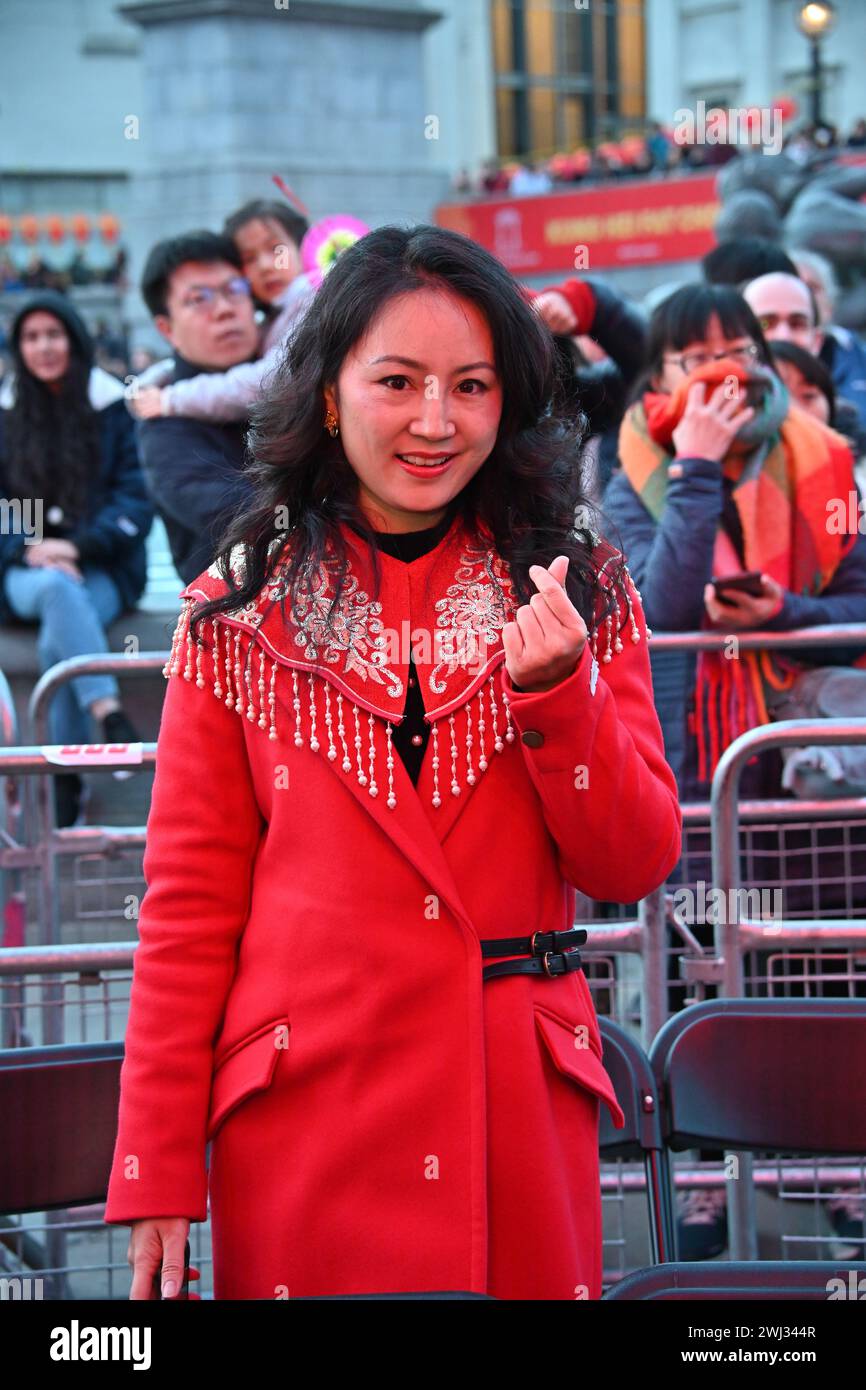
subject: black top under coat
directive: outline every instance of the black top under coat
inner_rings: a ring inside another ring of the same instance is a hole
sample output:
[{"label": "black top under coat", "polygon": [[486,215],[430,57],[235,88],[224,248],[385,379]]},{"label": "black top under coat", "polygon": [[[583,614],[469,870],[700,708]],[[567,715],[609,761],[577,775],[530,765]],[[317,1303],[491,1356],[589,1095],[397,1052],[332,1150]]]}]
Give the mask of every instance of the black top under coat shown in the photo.
[{"label": "black top under coat", "polygon": [[[423,720],[425,711],[411,649],[409,655],[408,688],[403,721],[392,731],[392,743],[415,786],[417,783],[430,734],[430,725]],[[389,555],[406,563],[416,559],[434,549],[449,531],[458,507],[450,505],[443,519],[434,526],[422,530],[402,533],[375,532],[378,547]],[[413,737],[420,740],[413,744]]]}]

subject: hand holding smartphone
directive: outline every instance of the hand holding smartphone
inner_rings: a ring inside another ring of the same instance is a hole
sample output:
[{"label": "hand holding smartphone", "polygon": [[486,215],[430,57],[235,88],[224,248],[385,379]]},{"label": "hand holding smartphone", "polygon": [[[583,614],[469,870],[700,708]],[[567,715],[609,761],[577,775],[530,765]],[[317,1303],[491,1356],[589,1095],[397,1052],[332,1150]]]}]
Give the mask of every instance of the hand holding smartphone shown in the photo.
[{"label": "hand holding smartphone", "polygon": [[727,606],[734,606],[729,598],[724,597],[726,593],[744,593],[752,597],[759,598],[764,596],[764,588],[760,571],[748,571],[743,573],[720,577],[713,577],[711,581],[718,601]]}]

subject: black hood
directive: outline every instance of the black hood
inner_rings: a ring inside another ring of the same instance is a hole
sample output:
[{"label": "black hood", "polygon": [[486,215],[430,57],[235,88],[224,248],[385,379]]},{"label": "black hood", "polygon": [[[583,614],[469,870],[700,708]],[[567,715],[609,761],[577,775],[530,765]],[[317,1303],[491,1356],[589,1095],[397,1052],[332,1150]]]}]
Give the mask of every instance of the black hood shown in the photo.
[{"label": "black hood", "polygon": [[19,338],[24,319],[35,311],[49,312],[63,323],[69,335],[73,351],[90,367],[94,364],[94,349],[93,342],[84,321],[67,296],[52,290],[45,290],[32,295],[14,316],[9,332],[9,339],[16,355],[20,355]]}]

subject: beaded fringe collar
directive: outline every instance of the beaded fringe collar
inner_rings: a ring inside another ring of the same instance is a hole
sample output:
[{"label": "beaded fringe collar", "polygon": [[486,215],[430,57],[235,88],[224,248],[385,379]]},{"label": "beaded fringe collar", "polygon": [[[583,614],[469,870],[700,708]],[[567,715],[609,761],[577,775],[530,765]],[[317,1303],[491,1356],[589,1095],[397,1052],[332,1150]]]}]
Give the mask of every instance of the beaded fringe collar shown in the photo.
[{"label": "beaded fringe collar", "polygon": [[[388,782],[386,804],[390,810],[398,805],[393,783],[394,756],[391,737],[395,723],[362,709],[314,671],[300,672],[309,687],[308,746],[316,753],[322,748],[318,733],[320,714],[326,730],[328,759],[333,762],[340,758],[344,774],[355,772],[359,784],[374,798],[380,793],[375,771],[377,753],[384,750]],[[241,630],[212,617],[213,696],[268,734],[270,740],[277,741],[275,683],[280,662],[267,654],[253,636],[245,633],[247,662],[241,663]],[[450,791],[455,797],[462,792],[457,765],[460,758],[456,720],[462,714],[467,784],[472,787],[489,765],[489,752],[502,753],[505,745],[516,741],[508,694],[501,690],[504,726],[501,730],[494,672],[459,709],[446,716],[450,740]],[[196,598],[185,598],[174,633],[170,654],[162,673],[167,678],[178,675],[204,689],[206,681],[202,671],[203,648],[190,635],[190,619]],[[296,747],[305,746],[298,667],[291,665],[295,727],[293,740]],[[439,719],[431,721],[433,785],[432,805],[437,808],[442,804],[439,783]],[[624,648],[618,630],[614,635],[612,614],[605,617],[606,647],[600,661],[605,665]],[[632,644],[641,641],[628,587],[636,588],[625,566],[625,591]],[[598,660],[598,625],[588,637],[594,663]],[[344,703],[350,707],[354,733],[345,734]],[[367,716],[367,751],[362,755],[361,719]],[[376,750],[377,734],[381,745],[381,724],[384,724],[385,749]],[[340,747],[335,743],[332,698],[336,704],[336,732]],[[256,652],[258,656],[258,676],[252,672]],[[485,715],[485,684],[487,691],[489,722]],[[477,713],[473,719],[472,702],[477,700]],[[488,728],[493,736],[490,747],[486,738]],[[266,673],[266,661],[270,660],[270,674]],[[348,745],[354,748],[354,764]]]}]

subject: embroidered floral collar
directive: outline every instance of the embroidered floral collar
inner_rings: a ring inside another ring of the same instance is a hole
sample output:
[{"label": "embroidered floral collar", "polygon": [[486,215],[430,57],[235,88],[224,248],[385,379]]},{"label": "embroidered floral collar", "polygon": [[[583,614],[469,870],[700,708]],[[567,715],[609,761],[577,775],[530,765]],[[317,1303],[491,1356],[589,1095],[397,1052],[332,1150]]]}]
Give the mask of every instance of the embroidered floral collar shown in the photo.
[{"label": "embroidered floral collar", "polygon": [[[428,722],[437,720],[471,697],[505,655],[500,632],[517,607],[508,567],[483,535],[471,533],[460,515],[434,549],[408,563],[380,552],[382,577],[378,599],[373,599],[374,573],[367,543],[348,526],[341,527],[348,551],[348,570],[340,601],[329,626],[328,614],[336,589],[337,563],[329,553],[313,580],[311,596],[303,596],[283,620],[278,603],[285,593],[283,562],[255,601],[230,613],[217,615],[218,620],[253,637],[276,662],[299,671],[316,673],[372,714],[399,724],[405,708],[410,653],[414,659]],[[228,591],[214,564],[182,591],[182,599],[213,598]],[[242,582],[242,552],[238,546],[229,564],[236,583]]]},{"label": "embroidered floral collar", "polygon": [[[404,716],[411,653],[433,742],[434,807],[441,805],[439,723],[448,721],[451,793],[460,794],[458,757],[466,763],[465,780],[471,786],[489,765],[488,753],[501,753],[515,738],[507,694],[493,673],[504,660],[502,629],[518,608],[509,569],[484,528],[471,532],[460,513],[445,536],[428,552],[407,563],[381,552],[381,586],[376,600],[372,558],[366,541],[346,525],[341,528],[348,552],[346,583],[329,625],[328,614],[336,588],[338,562],[330,550],[312,581],[311,591],[282,617],[279,601],[286,591],[285,560],[278,562],[272,578],[251,603],[210,619],[215,696],[277,740],[277,700],[292,710],[294,745],[321,749],[319,734],[327,740],[327,757],[353,773],[372,796],[377,796],[376,757],[384,752],[388,773],[387,807],[394,808],[392,729]],[[191,640],[188,622],[198,601],[223,596],[229,589],[214,563],[180,593],[184,603],[163,675],[179,675],[204,687],[201,648]],[[623,648],[620,635],[607,616],[605,663]],[[233,550],[229,566],[236,585],[243,581],[243,547]],[[626,587],[632,642],[640,638]],[[596,659],[600,622],[589,633],[594,664]],[[367,749],[361,734],[362,711],[367,713]],[[458,754],[457,716],[466,753]],[[309,711],[302,710],[302,682]]]}]

